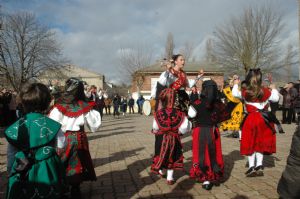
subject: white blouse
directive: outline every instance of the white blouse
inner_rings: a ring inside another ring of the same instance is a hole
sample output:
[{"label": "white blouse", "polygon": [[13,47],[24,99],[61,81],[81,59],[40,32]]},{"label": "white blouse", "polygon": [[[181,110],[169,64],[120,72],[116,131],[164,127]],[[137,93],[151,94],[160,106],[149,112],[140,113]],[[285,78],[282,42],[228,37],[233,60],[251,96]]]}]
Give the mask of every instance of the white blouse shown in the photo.
[{"label": "white blouse", "polygon": [[[248,104],[254,106],[258,109],[260,110],[264,109],[264,107],[270,102],[268,101],[277,102],[279,101],[279,93],[276,89],[272,89],[271,92],[271,94],[267,101],[261,102],[249,102],[245,101],[245,104]],[[239,89],[237,84],[235,84],[232,89],[232,95],[237,98],[242,98],[241,91]]]},{"label": "white blouse", "polygon": [[80,130],[80,126],[82,126],[86,123],[89,127],[92,132],[94,132],[100,127],[101,123],[101,117],[99,112],[95,110],[92,110],[86,113],[81,115],[78,117],[70,117],[66,116],[62,113],[55,107],[54,107],[50,113],[48,117],[60,123],[62,126],[61,128],[63,132],[70,131],[78,131]]},{"label": "white blouse", "polygon": [[[178,130],[179,132],[179,133],[183,134],[187,133],[191,131],[192,125],[191,123],[185,115],[184,120],[180,126]],[[155,119],[153,121],[153,125],[152,127],[153,133],[157,133],[159,131],[159,127]]]},{"label": "white blouse", "polygon": [[[162,86],[166,86],[168,87],[174,82],[178,79],[178,78],[168,71],[164,71],[160,76],[158,80],[158,81]],[[187,79],[187,86],[190,88],[194,86],[197,82],[199,79],[198,77],[196,80],[192,79]],[[156,97],[156,92],[157,88],[155,84],[152,89],[151,92],[151,97],[154,98]]]}]

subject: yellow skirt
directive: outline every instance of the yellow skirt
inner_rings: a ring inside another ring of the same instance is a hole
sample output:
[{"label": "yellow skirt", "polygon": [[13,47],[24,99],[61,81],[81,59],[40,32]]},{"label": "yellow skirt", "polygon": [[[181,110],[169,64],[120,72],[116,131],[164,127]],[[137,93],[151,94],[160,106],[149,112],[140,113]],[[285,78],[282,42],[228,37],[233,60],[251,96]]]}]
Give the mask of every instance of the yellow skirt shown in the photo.
[{"label": "yellow skirt", "polygon": [[222,131],[238,131],[240,129],[240,125],[242,121],[243,117],[243,106],[241,102],[236,105],[236,106],[233,110],[231,114],[231,118],[230,119],[223,122],[221,124],[219,129]]}]

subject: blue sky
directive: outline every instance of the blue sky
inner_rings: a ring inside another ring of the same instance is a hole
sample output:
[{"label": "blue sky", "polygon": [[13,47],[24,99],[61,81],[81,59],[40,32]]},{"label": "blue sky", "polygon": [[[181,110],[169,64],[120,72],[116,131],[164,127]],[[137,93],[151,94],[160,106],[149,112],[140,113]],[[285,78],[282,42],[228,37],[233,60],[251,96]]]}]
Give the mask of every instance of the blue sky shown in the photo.
[{"label": "blue sky", "polygon": [[284,14],[283,20],[286,25],[281,36],[282,46],[290,43],[298,47],[298,29],[297,0],[184,0],[78,0],[1,0],[2,11],[8,12],[27,11],[34,13],[40,21],[54,30],[58,40],[61,44],[64,55],[74,64],[104,74],[108,80],[115,81],[120,78],[118,54],[120,48],[130,48],[135,45],[144,44],[153,50],[154,54],[153,60],[161,58],[164,50],[167,34],[173,32],[176,54],[186,41],[191,42],[196,46],[193,56],[199,61],[204,54],[206,39],[211,37],[216,27],[224,23],[229,20],[231,16],[238,16],[246,5],[259,5],[269,3]]}]

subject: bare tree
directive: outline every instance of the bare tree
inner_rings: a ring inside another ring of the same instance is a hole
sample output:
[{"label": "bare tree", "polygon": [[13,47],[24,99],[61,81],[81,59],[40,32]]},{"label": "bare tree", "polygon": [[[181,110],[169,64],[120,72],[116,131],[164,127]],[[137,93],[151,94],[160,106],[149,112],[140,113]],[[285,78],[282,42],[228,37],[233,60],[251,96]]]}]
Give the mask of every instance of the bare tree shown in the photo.
[{"label": "bare tree", "polygon": [[[299,36],[298,40],[299,44],[298,42],[299,45],[298,48],[300,49],[300,0],[298,0],[298,30],[299,34],[298,32]],[[300,65],[298,65],[298,78],[300,81]],[[299,49],[298,56],[299,54],[299,60],[300,58],[300,51]]]},{"label": "bare tree", "polygon": [[135,45],[134,47],[126,48],[121,48],[119,52],[120,72],[125,80],[129,80],[132,78],[134,83],[136,83],[138,91],[140,91],[143,85],[144,81],[144,74],[139,72],[142,68],[149,66],[153,59],[153,49],[146,45]]},{"label": "bare tree", "polygon": [[20,90],[21,86],[32,79],[38,77],[40,73],[47,69],[55,68],[59,67],[62,62],[59,45],[57,43],[55,39],[55,34],[46,27],[38,23],[38,22],[33,14],[25,12],[10,14],[3,17],[3,27],[0,36],[0,41],[1,45],[0,50],[0,70],[5,76],[15,91]]},{"label": "bare tree", "polygon": [[183,56],[184,55],[186,61],[189,62],[194,51],[195,47],[194,43],[189,41],[188,41],[186,42],[185,42],[183,47],[181,48],[180,52]]},{"label": "bare tree", "polygon": [[169,32],[167,38],[165,49],[165,57],[168,61],[169,60],[172,58],[174,49],[175,47],[173,38],[173,34]]},{"label": "bare tree", "polygon": [[242,16],[232,17],[228,23],[218,27],[215,33],[216,39],[216,47],[215,51],[218,61],[231,72],[233,71],[238,72],[246,72],[251,68],[255,68],[259,67],[263,69],[268,67],[270,70],[270,65],[274,66],[274,65],[278,66],[277,62],[279,57],[279,48],[277,48],[279,34],[283,27],[282,19],[282,15],[273,7],[269,5],[267,5],[260,7],[249,7],[245,8]]},{"label": "bare tree", "polygon": [[214,52],[214,48],[213,39],[209,38],[206,42],[206,47],[205,45],[206,50],[205,55],[205,60],[206,62],[210,62],[211,63],[216,62],[216,58]]}]

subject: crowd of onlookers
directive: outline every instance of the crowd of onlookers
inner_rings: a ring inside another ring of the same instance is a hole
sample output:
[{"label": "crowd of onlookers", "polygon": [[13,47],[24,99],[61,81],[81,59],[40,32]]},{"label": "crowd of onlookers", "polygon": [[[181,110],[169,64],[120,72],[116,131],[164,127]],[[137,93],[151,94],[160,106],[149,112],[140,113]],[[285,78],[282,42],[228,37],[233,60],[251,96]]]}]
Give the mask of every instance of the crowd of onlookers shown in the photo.
[{"label": "crowd of onlookers", "polygon": [[[145,100],[142,95],[135,101],[131,95],[129,96],[121,96],[118,94],[111,96],[108,95],[107,92],[100,88],[99,89],[94,85],[89,86],[91,87],[86,87],[85,92],[86,96],[92,101],[96,102],[96,108],[100,113],[102,118],[103,114],[103,110],[105,110],[105,115],[109,115],[113,114],[114,117],[118,117],[122,114],[124,117],[128,111],[130,115],[135,113],[135,108],[134,110],[135,102],[138,109],[138,113],[142,115],[142,107]],[[113,110],[110,109],[113,108]]]},{"label": "crowd of onlookers", "polygon": [[[104,110],[106,115],[111,115],[111,113],[114,117],[118,117],[121,115],[125,116],[127,113],[132,114],[136,113],[135,111],[137,106],[137,113],[143,114],[143,106],[145,99],[142,94],[136,101],[131,95],[126,96],[122,96],[118,94],[112,95],[108,95],[106,91],[100,88],[99,89],[94,85],[88,86],[85,89],[85,93],[88,98],[96,103],[95,107],[100,113],[102,117]],[[300,110],[300,98],[298,97],[300,94],[300,83],[289,82],[285,86],[277,88],[280,94],[280,98],[279,102],[273,103],[271,101],[270,105],[271,111],[276,114],[278,110],[282,110],[282,124],[290,124],[297,121],[297,114]],[[20,117],[22,112],[21,107],[17,102],[17,93],[11,90],[10,90],[4,88],[0,90],[0,126],[4,127],[9,125],[13,123],[16,119]],[[198,98],[199,94],[194,86],[190,93],[190,100],[192,101]],[[57,95],[57,91],[54,91],[54,96]]]},{"label": "crowd of onlookers", "polygon": [[14,122],[17,118],[21,116],[20,114],[21,112],[20,110],[21,108],[17,103],[16,97],[17,99],[17,93],[11,90],[10,90],[3,88],[0,92],[0,127],[3,127],[8,126]]}]

